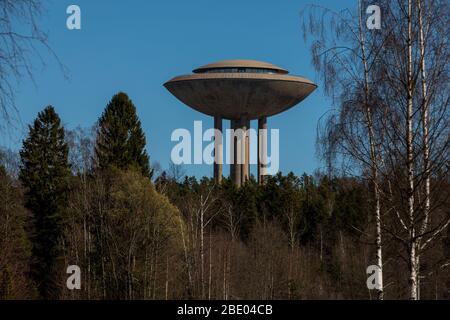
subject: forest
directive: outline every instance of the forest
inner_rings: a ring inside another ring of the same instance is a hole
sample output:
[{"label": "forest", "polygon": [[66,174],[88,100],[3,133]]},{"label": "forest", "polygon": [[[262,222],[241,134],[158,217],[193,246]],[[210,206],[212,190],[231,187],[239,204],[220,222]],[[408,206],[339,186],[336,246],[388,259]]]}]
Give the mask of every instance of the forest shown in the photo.
[{"label": "forest", "polygon": [[[131,98],[122,91],[114,95],[92,128],[65,128],[55,106],[44,107],[29,126],[20,151],[0,149],[0,299],[205,299],[450,299],[450,160],[449,65],[450,55],[448,2],[435,0],[378,1],[382,13],[382,29],[366,29],[365,12],[368,2],[359,0],[357,9],[337,12],[315,5],[306,7],[299,15],[305,43],[310,47],[313,65],[332,104],[330,111],[321,118],[317,128],[317,154],[325,168],[310,174],[279,173],[258,184],[253,177],[239,188],[225,177],[219,185],[210,177],[187,177],[183,167],[172,165],[165,170],[150,161],[151,141],[161,137],[146,137]],[[68,290],[66,267],[77,264],[81,271],[81,290]],[[13,96],[0,77],[0,105],[4,115]],[[371,291],[367,285],[367,267],[377,266],[379,287]],[[0,54],[0,66],[16,67],[17,60],[7,61],[8,54]],[[5,41],[16,41],[12,32]],[[14,13],[14,7],[2,11]]]},{"label": "forest", "polygon": [[[182,168],[173,165],[167,172],[148,167],[149,158],[144,148],[145,140],[135,108],[126,94],[120,93],[113,97],[99,120],[98,131],[80,129],[65,131],[53,106],[45,108],[29,128],[30,132],[19,155],[3,150],[1,177],[1,203],[0,216],[2,225],[0,295],[2,299],[339,299],[371,299],[377,296],[366,287],[366,267],[372,263],[376,250],[371,209],[373,202],[370,183],[358,177],[332,177],[322,174],[296,176],[292,173],[271,176],[263,186],[252,179],[239,189],[227,178],[218,186],[212,178],[184,177]],[[450,254],[450,234],[448,230],[427,251],[420,268],[427,276],[420,282],[421,296],[425,298],[449,298],[450,274],[440,267]],[[401,245],[392,239],[384,242],[385,256],[393,257],[383,264],[386,298],[395,299],[408,297],[408,276]],[[67,290],[66,285],[66,266],[75,264],[82,269],[82,290]],[[448,213],[448,200],[437,214],[444,216]],[[448,184],[440,192],[449,193]]]}]

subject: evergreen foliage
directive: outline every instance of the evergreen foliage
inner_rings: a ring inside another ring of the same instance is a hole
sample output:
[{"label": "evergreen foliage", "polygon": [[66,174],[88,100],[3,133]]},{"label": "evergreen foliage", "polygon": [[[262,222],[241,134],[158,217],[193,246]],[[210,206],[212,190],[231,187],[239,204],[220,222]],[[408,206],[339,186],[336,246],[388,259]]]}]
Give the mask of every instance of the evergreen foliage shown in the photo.
[{"label": "evergreen foliage", "polygon": [[143,131],[141,127],[141,123],[136,113],[136,109],[133,103],[125,93],[121,92],[114,95],[106,107],[98,122],[98,133],[95,151],[99,167],[103,169],[112,166],[122,169],[126,169],[134,166],[140,168],[143,175],[151,178],[152,174],[149,165],[149,157],[145,149],[146,143],[146,139]]},{"label": "evergreen foliage", "polygon": [[40,296],[45,299],[53,298],[58,296],[58,289],[57,274],[62,269],[58,267],[61,257],[60,243],[62,234],[62,224],[70,174],[68,162],[68,147],[65,141],[65,133],[59,117],[52,106],[48,106],[40,113],[29,129],[28,137],[23,141],[23,148],[20,152],[21,162],[19,177],[25,189],[25,204],[32,214],[32,253],[33,257],[32,268],[33,278],[37,285]]}]

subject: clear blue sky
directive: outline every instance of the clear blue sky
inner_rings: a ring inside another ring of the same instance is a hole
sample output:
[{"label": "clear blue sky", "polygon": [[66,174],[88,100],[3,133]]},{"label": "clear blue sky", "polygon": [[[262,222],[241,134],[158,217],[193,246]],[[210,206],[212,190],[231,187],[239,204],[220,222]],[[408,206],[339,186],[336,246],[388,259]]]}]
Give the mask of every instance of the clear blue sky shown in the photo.
[{"label": "clear blue sky", "polygon": [[[136,106],[148,143],[147,148],[152,161],[158,161],[165,169],[168,165],[173,144],[170,140],[171,132],[177,128],[193,129],[193,120],[203,120],[204,125],[213,126],[213,120],[185,106],[170,94],[162,85],[173,76],[188,73],[197,66],[224,59],[252,59],[270,62],[317,82],[318,78],[311,66],[311,54],[302,39],[298,14],[304,6],[313,1],[211,0],[150,0],[109,1],[105,0],[53,0],[47,4],[47,13],[43,23],[49,34],[51,45],[62,61],[69,69],[70,79],[66,80],[56,62],[45,54],[47,67],[35,69],[35,84],[29,79],[22,79],[17,91],[17,103],[23,124],[30,123],[44,106],[53,104],[67,128],[89,127],[96,121],[113,94],[121,90],[129,94]],[[305,172],[312,173],[322,165],[316,158],[315,147],[317,120],[331,107],[320,88],[301,104],[280,115],[268,119],[269,128],[278,128],[280,132],[280,170],[284,172],[292,171],[298,174]],[[82,13],[82,30],[69,31],[66,27],[66,7],[71,4],[80,5]],[[26,130],[22,127],[10,137],[2,137],[1,144],[12,149],[19,149]],[[185,166],[188,175],[212,175],[212,167],[205,165]],[[340,2],[328,0],[316,2],[328,7],[353,6],[353,1]]]}]

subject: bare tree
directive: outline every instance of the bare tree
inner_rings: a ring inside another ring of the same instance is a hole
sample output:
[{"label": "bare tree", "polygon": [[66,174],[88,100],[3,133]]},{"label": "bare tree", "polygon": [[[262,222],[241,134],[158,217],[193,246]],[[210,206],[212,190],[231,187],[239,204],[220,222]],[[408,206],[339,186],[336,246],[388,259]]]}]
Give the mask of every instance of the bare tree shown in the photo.
[{"label": "bare tree", "polygon": [[177,165],[172,162],[170,162],[169,165],[169,178],[173,180],[175,182],[181,182],[182,178],[186,175],[186,171],[183,165]]},{"label": "bare tree", "polygon": [[311,46],[314,67],[319,73],[324,82],[326,93],[331,96],[337,108],[325,118],[325,124],[323,128],[319,128],[319,136],[318,143],[319,151],[331,167],[335,158],[339,156],[341,161],[350,161],[353,174],[363,173],[372,186],[373,204],[373,215],[375,222],[376,265],[380,268],[378,298],[383,300],[382,269],[381,196],[379,176],[379,163],[380,155],[378,147],[380,136],[376,134],[375,123],[376,104],[374,103],[372,89],[372,66],[378,62],[378,53],[382,43],[376,41],[366,26],[363,16],[366,1],[359,1],[356,13],[346,10],[339,12],[317,6],[311,6],[306,10],[302,12],[303,30],[305,41],[310,36],[315,39]]},{"label": "bare tree", "polygon": [[0,0],[0,111],[1,115],[8,125],[18,114],[15,102],[15,82],[25,76],[27,76],[33,79],[33,65],[37,63],[42,65],[46,64],[41,54],[42,49],[50,53],[55,59],[63,70],[65,69],[54,52],[49,45],[47,33],[41,27],[39,21],[44,12],[43,4],[41,0]]},{"label": "bare tree", "polygon": [[[382,30],[364,31],[362,13],[368,2],[360,1],[357,16],[352,15],[348,10],[337,13],[320,7],[321,12],[332,16],[328,20],[316,14],[309,15],[309,24],[303,27],[319,39],[312,44],[313,60],[325,83],[325,90],[332,98],[338,108],[325,118],[325,126],[321,127],[318,142],[324,156],[349,163],[353,174],[367,176],[373,188],[377,265],[382,268],[381,233],[401,244],[403,251],[398,252],[408,267],[409,298],[416,299],[420,298],[421,260],[428,246],[440,238],[450,223],[445,207],[449,196],[447,189],[449,168],[448,163],[450,139],[449,93],[448,88],[450,51],[448,35],[449,19],[443,12],[448,12],[448,2],[436,0],[409,0],[405,2],[395,1],[379,1],[383,13]],[[324,21],[330,21],[331,38],[325,38]],[[426,65],[432,65],[433,69],[427,70]],[[384,294],[380,289],[379,298]]]},{"label": "bare tree", "polygon": [[[446,30],[449,28],[449,18],[441,12],[448,11],[448,3],[435,0],[425,1],[409,0],[405,3],[383,1],[385,23],[392,26],[392,30],[381,53],[381,63],[376,67],[379,71],[377,82],[377,95],[385,114],[382,127],[385,137],[382,148],[386,165],[383,180],[388,182],[389,187],[387,203],[394,215],[395,225],[385,225],[385,230],[404,247],[406,254],[403,258],[408,266],[409,298],[420,299],[421,259],[429,245],[439,239],[450,223],[445,207],[449,195],[445,186],[448,182],[449,130],[449,102],[450,96],[448,91],[450,48]],[[431,72],[427,74],[426,65],[433,65]]]}]

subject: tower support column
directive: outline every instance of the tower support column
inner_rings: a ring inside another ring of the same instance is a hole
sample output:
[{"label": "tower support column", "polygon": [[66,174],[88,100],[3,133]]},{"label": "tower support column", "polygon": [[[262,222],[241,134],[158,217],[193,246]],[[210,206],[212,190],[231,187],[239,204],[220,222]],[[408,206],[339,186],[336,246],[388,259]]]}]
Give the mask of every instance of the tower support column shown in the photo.
[{"label": "tower support column", "polygon": [[266,175],[267,155],[268,150],[267,149],[267,117],[262,117],[258,119],[258,181],[260,185],[264,184],[264,179]]},{"label": "tower support column", "polygon": [[242,168],[241,172],[242,176],[241,182],[244,183],[249,180],[250,172],[250,154],[249,156],[250,150],[249,132],[250,126],[250,121],[245,118],[242,118],[241,122],[243,132],[242,143]]},{"label": "tower support column", "polygon": [[241,144],[242,140],[239,137],[239,129],[241,129],[241,124],[240,120],[231,120],[231,128],[232,128],[230,140],[232,144],[231,148],[233,153],[231,158],[233,161],[230,169],[231,177],[233,181],[236,186],[241,186],[242,182],[241,165],[242,162],[241,157],[242,152]]},{"label": "tower support column", "polygon": [[216,183],[221,183],[222,178],[223,158],[223,142],[222,123],[222,119],[219,115],[214,118],[214,127],[215,131],[214,136],[214,178]]}]

